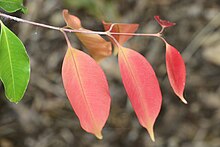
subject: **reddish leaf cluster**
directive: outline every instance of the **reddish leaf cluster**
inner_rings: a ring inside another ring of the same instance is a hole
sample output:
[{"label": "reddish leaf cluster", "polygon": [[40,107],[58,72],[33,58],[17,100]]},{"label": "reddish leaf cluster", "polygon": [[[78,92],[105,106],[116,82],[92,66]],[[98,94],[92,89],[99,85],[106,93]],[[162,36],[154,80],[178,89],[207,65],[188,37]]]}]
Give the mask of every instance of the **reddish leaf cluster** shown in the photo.
[{"label": "reddish leaf cluster", "polygon": [[[121,46],[133,36],[115,34],[111,35],[111,33],[133,33],[138,29],[138,24],[133,24],[107,23],[103,21],[104,28],[107,32],[111,42],[109,42],[104,39],[98,34],[80,33],[75,34],[88,50],[90,54],[93,58],[83,52],[73,48],[70,43],[65,33],[64,34],[68,44],[68,48],[63,62],[62,75],[64,85],[67,95],[74,110],[80,121],[82,128],[88,132],[97,136],[100,140],[102,137],[101,131],[105,124],[109,115],[110,105],[110,94],[106,78],[102,70],[95,60],[98,61],[111,55],[112,47],[111,43],[114,45],[114,51],[118,56],[119,66],[124,86],[134,110],[140,123],[149,133],[152,140],[155,141],[153,127],[161,108],[162,98],[160,87],[155,73],[152,67],[146,59],[146,58],[139,53],[131,49]],[[166,43],[166,64],[168,77],[172,88],[176,94],[185,103],[187,103],[183,97],[183,93],[185,85],[185,78],[186,74],[184,62],[178,51],[161,37],[160,38]],[[84,29],[81,25],[79,18],[69,14],[67,10],[63,10],[63,15],[68,27],[75,30],[82,30],[88,32],[91,30]],[[175,24],[165,20],[161,20],[158,15],[155,18],[162,28],[173,26]]]},{"label": "reddish leaf cluster", "polygon": [[160,19],[160,16],[156,16],[154,17],[157,22],[158,22],[161,27],[165,28],[170,27],[175,25],[175,23],[167,21],[168,20],[164,20]]}]

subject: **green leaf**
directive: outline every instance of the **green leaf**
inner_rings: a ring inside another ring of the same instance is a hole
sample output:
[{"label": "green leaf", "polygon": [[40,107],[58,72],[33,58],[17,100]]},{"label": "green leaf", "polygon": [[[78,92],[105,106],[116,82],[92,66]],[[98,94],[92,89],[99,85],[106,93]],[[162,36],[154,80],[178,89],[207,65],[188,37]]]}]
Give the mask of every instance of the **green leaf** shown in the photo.
[{"label": "green leaf", "polygon": [[16,12],[16,11],[20,10],[24,13],[28,12],[27,11],[27,7],[26,9],[23,5],[23,0],[0,0],[0,8],[1,8],[7,12],[10,13]]},{"label": "green leaf", "polygon": [[0,21],[1,26],[0,43],[0,78],[3,83],[5,90],[6,97],[12,102],[19,102],[22,98],[27,87],[30,77],[30,65],[29,58],[26,51],[24,46],[20,39]]}]

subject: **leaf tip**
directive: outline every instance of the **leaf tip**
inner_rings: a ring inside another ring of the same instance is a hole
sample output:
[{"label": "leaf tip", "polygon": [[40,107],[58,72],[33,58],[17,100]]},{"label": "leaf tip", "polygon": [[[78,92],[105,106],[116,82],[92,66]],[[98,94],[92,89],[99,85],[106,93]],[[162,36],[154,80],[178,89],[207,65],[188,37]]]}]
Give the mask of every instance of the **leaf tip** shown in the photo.
[{"label": "leaf tip", "polygon": [[152,141],[155,142],[155,138],[154,134],[153,127],[149,127],[151,128],[147,128],[147,130],[149,134]]},{"label": "leaf tip", "polygon": [[153,142],[155,142],[155,137],[153,132],[151,135],[150,133],[150,137]]},{"label": "leaf tip", "polygon": [[99,132],[94,135],[100,140],[104,139],[103,138],[102,134],[100,133],[102,132]]},{"label": "leaf tip", "polygon": [[148,132],[150,137],[153,142],[155,142],[155,137],[154,133],[153,126],[147,126],[149,127],[145,127]]},{"label": "leaf tip", "polygon": [[79,18],[77,16],[69,14],[69,11],[66,9],[64,9],[62,13],[63,15],[63,17],[68,27],[70,27],[72,29],[80,29],[81,27],[81,22]]},{"label": "leaf tip", "polygon": [[5,91],[5,95],[8,100],[12,103],[17,104],[19,103],[23,96],[19,97],[20,98],[14,97],[8,96],[10,95],[6,92],[8,91]]},{"label": "leaf tip", "polygon": [[104,20],[102,20],[102,24],[104,24],[104,25],[108,23]]},{"label": "leaf tip", "polygon": [[188,103],[184,97],[183,96],[179,96],[179,97],[184,104],[188,104]]}]

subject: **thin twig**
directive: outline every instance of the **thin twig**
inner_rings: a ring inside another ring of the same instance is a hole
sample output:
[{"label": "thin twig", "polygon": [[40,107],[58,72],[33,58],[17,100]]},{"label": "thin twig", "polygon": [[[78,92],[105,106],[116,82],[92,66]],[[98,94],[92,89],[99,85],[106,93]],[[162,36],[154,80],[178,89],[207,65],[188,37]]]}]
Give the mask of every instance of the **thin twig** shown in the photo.
[{"label": "thin twig", "polygon": [[108,36],[114,41],[116,46],[119,48],[121,47],[121,46],[117,40],[109,33],[106,35]]},{"label": "thin twig", "polygon": [[60,30],[63,34],[66,40],[68,47],[69,49],[71,46],[71,45],[67,35],[63,30],[64,29],[60,29]]},{"label": "thin twig", "polygon": [[125,33],[109,32],[93,31],[80,30],[70,29],[59,27],[57,27],[45,24],[35,22],[27,20],[22,19],[17,17],[12,16],[2,13],[0,13],[0,16],[6,18],[19,22],[30,24],[32,25],[41,27],[50,29],[60,31],[62,32],[63,31],[71,33],[77,33],[94,34],[105,35],[109,36],[109,34],[113,35],[117,35],[134,36],[146,36],[159,37],[162,35],[159,33],[152,34],[142,33]]},{"label": "thin twig", "polygon": [[115,24],[116,23],[111,24],[110,28],[109,29],[108,31],[107,29],[107,32],[111,32]]},{"label": "thin twig", "polygon": [[91,34],[95,34],[106,35],[106,32],[92,31],[77,30],[73,29],[69,29],[58,27],[53,26],[45,24],[35,22],[27,20],[26,20],[16,17],[1,13],[0,12],[0,16],[6,18],[19,22],[21,22],[29,24],[36,26],[37,26],[41,27],[55,30],[60,31],[61,31],[62,28],[62,31],[73,33],[82,33]]},{"label": "thin twig", "polygon": [[160,37],[161,35],[162,34],[156,33],[157,34],[152,34],[138,33],[120,33],[114,32],[110,32],[111,35],[119,35],[132,36],[147,36],[156,37]]}]

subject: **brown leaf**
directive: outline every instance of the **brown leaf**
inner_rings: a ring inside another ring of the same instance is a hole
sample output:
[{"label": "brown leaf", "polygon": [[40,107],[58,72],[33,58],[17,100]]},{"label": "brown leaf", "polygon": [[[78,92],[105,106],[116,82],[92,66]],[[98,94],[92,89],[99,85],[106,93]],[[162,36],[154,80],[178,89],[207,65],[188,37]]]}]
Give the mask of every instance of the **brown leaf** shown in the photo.
[{"label": "brown leaf", "polygon": [[84,31],[87,33],[76,33],[76,35],[78,38],[82,43],[88,50],[89,54],[98,62],[106,57],[110,56],[112,53],[112,47],[111,42],[109,42],[102,38],[100,35],[96,34],[92,34],[88,33],[93,31],[85,29],[81,26],[81,22],[79,18],[73,15],[70,15],[68,12],[68,10],[63,10],[63,15],[64,19],[67,24],[67,26],[71,28],[72,29]]}]

